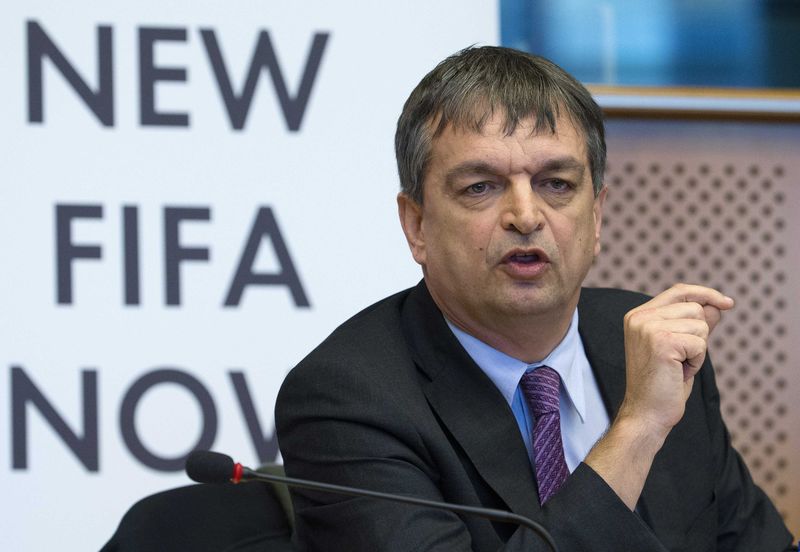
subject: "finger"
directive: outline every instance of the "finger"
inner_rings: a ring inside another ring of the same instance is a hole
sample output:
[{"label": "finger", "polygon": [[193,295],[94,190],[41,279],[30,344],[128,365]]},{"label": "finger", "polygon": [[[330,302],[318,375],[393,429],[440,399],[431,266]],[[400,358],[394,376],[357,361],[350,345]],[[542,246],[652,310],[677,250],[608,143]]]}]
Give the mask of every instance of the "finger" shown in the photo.
[{"label": "finger", "polygon": [[695,376],[704,362],[707,350],[707,344],[706,340],[694,335],[682,335],[679,342],[682,351],[678,352],[678,356],[683,356],[682,364],[684,377],[684,382]]},{"label": "finger", "polygon": [[634,326],[637,324],[643,324],[653,320],[682,319],[680,318],[704,320],[708,325],[710,334],[720,321],[722,316],[720,309],[710,305],[701,306],[699,303],[690,302],[688,303],[675,303],[661,307],[651,308],[646,308],[646,304],[631,310],[625,318],[629,326]]},{"label": "finger", "polygon": [[645,323],[650,320],[668,319],[689,318],[705,320],[709,327],[709,333],[713,332],[714,329],[721,319],[722,313],[719,308],[709,305],[702,306],[698,303],[692,302],[686,302],[684,303],[673,303],[665,306],[657,307],[649,307],[645,304],[630,311],[628,318],[632,318],[634,323]]},{"label": "finger", "polygon": [[710,305],[703,306],[704,316],[707,323],[709,327],[709,333],[713,332],[714,329],[721,319],[722,315],[720,309]]},{"label": "finger", "polygon": [[697,285],[681,284],[676,284],[653,298],[647,304],[653,307],[663,306],[668,304],[682,302],[696,302],[703,306],[710,305],[722,310],[727,310],[733,307],[734,303],[733,299],[712,288]]},{"label": "finger", "polygon": [[700,338],[706,340],[709,334],[709,326],[704,320],[688,319],[681,319],[673,320],[656,320],[649,322],[643,327],[644,331],[652,335],[665,334],[677,334],[695,336]]},{"label": "finger", "polygon": [[631,313],[636,315],[636,317],[642,321],[653,320],[680,319],[692,319],[705,320],[705,316],[704,308],[701,304],[694,302],[679,302],[657,307],[648,306],[651,304],[647,303],[632,310]]}]

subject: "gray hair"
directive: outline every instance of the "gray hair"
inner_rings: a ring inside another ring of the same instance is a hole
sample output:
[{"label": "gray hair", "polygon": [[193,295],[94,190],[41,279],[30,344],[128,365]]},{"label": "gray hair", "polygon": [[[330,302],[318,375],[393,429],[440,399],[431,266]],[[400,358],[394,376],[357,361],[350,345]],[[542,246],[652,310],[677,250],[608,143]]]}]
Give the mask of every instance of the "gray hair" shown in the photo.
[{"label": "gray hair", "polygon": [[557,117],[563,112],[584,135],[595,196],[602,190],[606,156],[602,111],[584,86],[558,66],[542,57],[504,47],[469,47],[443,60],[423,78],[408,98],[398,121],[395,139],[395,148],[402,191],[419,204],[423,201],[423,182],[431,154],[432,141],[449,126],[480,132],[496,110],[504,114],[504,133],[511,135],[520,121],[530,117],[536,118],[532,134],[548,130],[555,134]]}]

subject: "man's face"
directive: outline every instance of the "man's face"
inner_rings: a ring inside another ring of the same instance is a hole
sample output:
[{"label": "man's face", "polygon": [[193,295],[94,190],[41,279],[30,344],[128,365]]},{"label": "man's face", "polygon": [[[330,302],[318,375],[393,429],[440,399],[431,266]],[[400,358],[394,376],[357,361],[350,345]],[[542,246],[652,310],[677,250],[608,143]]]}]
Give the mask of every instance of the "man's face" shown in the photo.
[{"label": "man's face", "polygon": [[604,189],[598,197],[594,196],[584,137],[566,117],[557,119],[557,133],[530,134],[534,122],[525,119],[509,137],[503,131],[503,119],[495,114],[480,133],[448,127],[434,142],[424,185],[422,206],[401,194],[398,198],[401,220],[415,260],[422,265],[426,283],[435,301],[451,321],[475,335],[501,331],[511,323],[527,323],[537,319],[563,323],[576,307],[581,284],[598,251]]}]

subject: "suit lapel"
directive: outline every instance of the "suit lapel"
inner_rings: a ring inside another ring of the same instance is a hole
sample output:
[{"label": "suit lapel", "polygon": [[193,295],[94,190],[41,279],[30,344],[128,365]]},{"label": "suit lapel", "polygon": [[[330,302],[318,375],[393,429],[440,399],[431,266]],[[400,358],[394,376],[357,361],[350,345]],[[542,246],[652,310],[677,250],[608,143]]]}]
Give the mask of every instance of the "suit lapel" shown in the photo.
[{"label": "suit lapel", "polygon": [[625,392],[625,357],[622,324],[622,319],[614,320],[602,306],[596,295],[584,289],[581,294],[578,308],[579,316],[579,331],[585,351],[599,388],[610,420],[613,421],[617,414]]},{"label": "suit lapel", "polygon": [[423,389],[431,406],[468,457],[479,474],[512,511],[533,517],[539,509],[538,495],[533,474],[522,438],[510,408],[492,382],[474,362],[450,331],[422,281],[410,295],[404,307],[403,316],[404,333],[410,344],[417,364],[428,380]]}]

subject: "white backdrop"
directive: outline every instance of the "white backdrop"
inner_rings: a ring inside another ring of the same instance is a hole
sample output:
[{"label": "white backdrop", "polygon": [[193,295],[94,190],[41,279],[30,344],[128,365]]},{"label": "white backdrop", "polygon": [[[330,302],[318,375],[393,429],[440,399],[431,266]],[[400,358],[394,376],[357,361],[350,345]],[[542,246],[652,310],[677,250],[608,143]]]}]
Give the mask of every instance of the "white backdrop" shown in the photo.
[{"label": "white backdrop", "polygon": [[[439,2],[143,2],[5,2],[0,9],[0,207],[0,369],[0,547],[4,550],[91,550],[101,547],[130,503],[150,493],[189,482],[174,466],[198,443],[208,444],[251,464],[275,459],[273,401],[285,373],[344,319],[378,298],[414,284],[421,274],[409,255],[396,218],[394,196],[398,187],[393,154],[394,125],[404,100],[417,81],[442,58],[468,44],[498,42],[497,6],[493,2],[454,0]],[[273,60],[274,74],[262,68],[241,130],[234,129],[209,52],[218,52],[234,96],[240,96],[260,37],[259,61]],[[245,276],[274,275],[272,284],[246,284],[237,305],[224,306],[240,263]],[[282,76],[293,118],[289,122],[277,94],[275,74]],[[179,262],[168,272],[166,258],[200,257]],[[241,261],[249,240],[256,256]],[[307,101],[298,93],[306,75]]]}]

